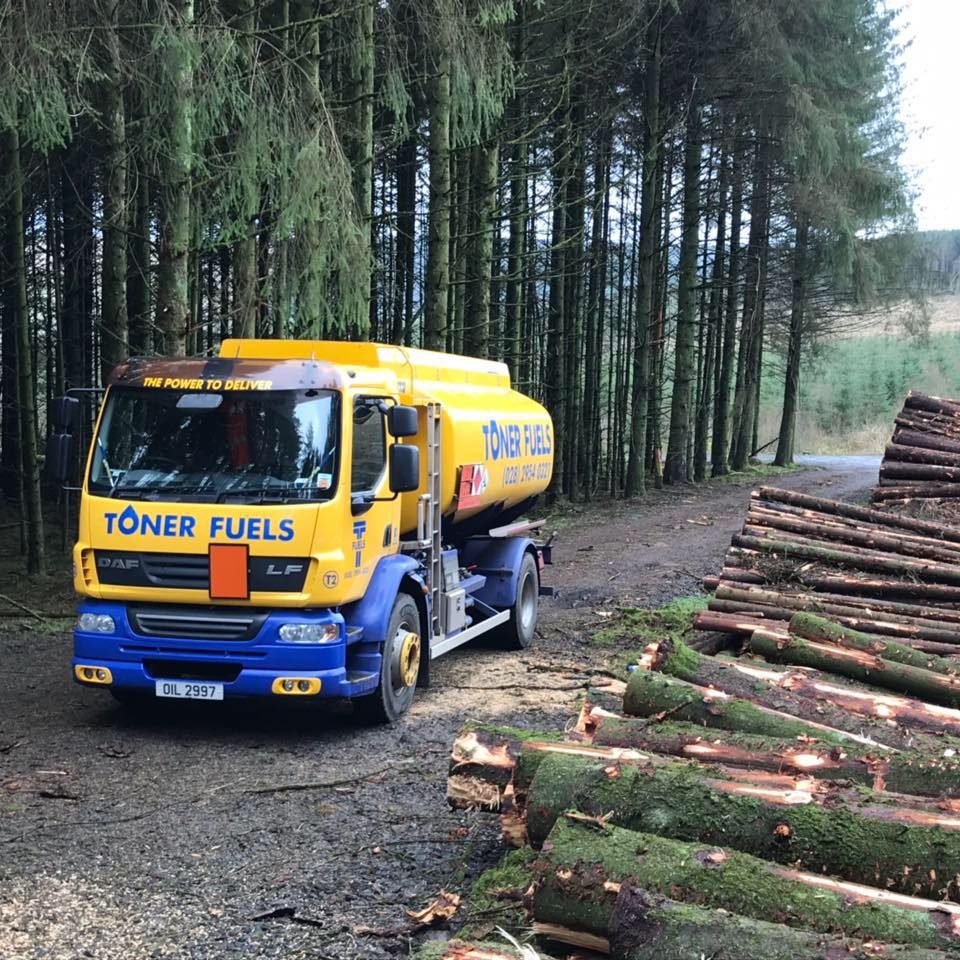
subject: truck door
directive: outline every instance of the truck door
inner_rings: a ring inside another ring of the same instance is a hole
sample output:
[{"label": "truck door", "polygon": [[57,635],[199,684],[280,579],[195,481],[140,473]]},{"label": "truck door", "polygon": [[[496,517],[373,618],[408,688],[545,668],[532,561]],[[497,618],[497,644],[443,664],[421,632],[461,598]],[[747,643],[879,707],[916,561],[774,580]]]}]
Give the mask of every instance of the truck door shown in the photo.
[{"label": "truck door", "polygon": [[350,478],[353,520],[353,576],[365,585],[381,556],[396,552],[399,532],[397,528],[398,501],[390,499],[387,470],[387,451],[388,437],[385,417],[376,404],[384,398],[356,397],[353,408],[353,433],[350,460]]}]

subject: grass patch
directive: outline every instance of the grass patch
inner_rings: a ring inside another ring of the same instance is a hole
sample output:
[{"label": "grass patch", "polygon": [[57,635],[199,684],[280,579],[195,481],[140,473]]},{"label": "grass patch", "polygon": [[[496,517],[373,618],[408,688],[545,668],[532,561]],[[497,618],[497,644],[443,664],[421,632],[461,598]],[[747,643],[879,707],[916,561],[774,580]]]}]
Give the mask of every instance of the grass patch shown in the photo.
[{"label": "grass patch", "polygon": [[776,466],[771,463],[756,461],[751,461],[744,470],[729,473],[723,476],[712,479],[710,483],[725,484],[740,484],[746,482],[752,483],[762,480],[775,478],[791,474],[802,469],[811,469],[807,466],[795,464],[785,466]]},{"label": "grass patch", "polygon": [[598,646],[614,646],[629,642],[631,646],[666,639],[685,640],[693,634],[692,619],[697,612],[706,609],[709,597],[703,593],[674,599],[660,609],[634,608],[621,608],[607,625],[592,636],[592,643]]}]

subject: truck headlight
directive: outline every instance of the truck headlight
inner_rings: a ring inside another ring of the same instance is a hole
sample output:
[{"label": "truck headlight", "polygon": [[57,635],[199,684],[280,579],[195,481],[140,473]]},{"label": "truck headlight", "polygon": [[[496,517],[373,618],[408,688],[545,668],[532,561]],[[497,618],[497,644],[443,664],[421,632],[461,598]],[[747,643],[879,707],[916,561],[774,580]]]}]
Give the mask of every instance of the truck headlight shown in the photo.
[{"label": "truck headlight", "polygon": [[77,624],[77,629],[84,632],[88,632],[106,634],[113,634],[117,628],[114,619],[110,615],[90,613],[82,613],[78,615]]},{"label": "truck headlight", "polygon": [[324,623],[287,623],[280,626],[279,631],[279,637],[281,641],[289,643],[314,644],[332,643],[337,641],[339,637],[339,628],[337,624]]}]

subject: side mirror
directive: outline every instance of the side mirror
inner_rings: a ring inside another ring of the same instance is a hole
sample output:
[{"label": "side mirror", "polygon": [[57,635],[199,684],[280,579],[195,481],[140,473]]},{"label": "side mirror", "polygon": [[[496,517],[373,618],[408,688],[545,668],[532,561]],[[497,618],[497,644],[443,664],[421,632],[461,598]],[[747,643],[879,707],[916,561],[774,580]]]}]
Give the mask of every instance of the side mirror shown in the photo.
[{"label": "side mirror", "polygon": [[394,494],[416,491],[420,485],[420,471],[419,450],[416,446],[398,444],[394,443],[389,447],[389,488]]},{"label": "side mirror", "polygon": [[75,460],[75,439],[73,433],[52,433],[48,439],[46,451],[45,470],[50,481],[63,485],[74,478]]},{"label": "side mirror", "polygon": [[387,412],[387,424],[390,434],[395,438],[404,438],[416,436],[418,432],[418,423],[417,408],[408,406],[396,405],[389,408]]},{"label": "side mirror", "polygon": [[74,397],[62,396],[51,401],[48,410],[48,417],[51,424],[55,429],[56,433],[68,433],[72,434],[78,432],[80,423],[80,401]]}]

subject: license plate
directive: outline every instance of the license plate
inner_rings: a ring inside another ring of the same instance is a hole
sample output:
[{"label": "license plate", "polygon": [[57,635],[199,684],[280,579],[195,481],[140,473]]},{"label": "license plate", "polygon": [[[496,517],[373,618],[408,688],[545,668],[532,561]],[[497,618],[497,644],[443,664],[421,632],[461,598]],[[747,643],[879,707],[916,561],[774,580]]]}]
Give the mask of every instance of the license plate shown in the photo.
[{"label": "license plate", "polygon": [[155,686],[155,693],[157,697],[207,700],[224,700],[223,684],[204,682],[164,680],[157,680]]}]

